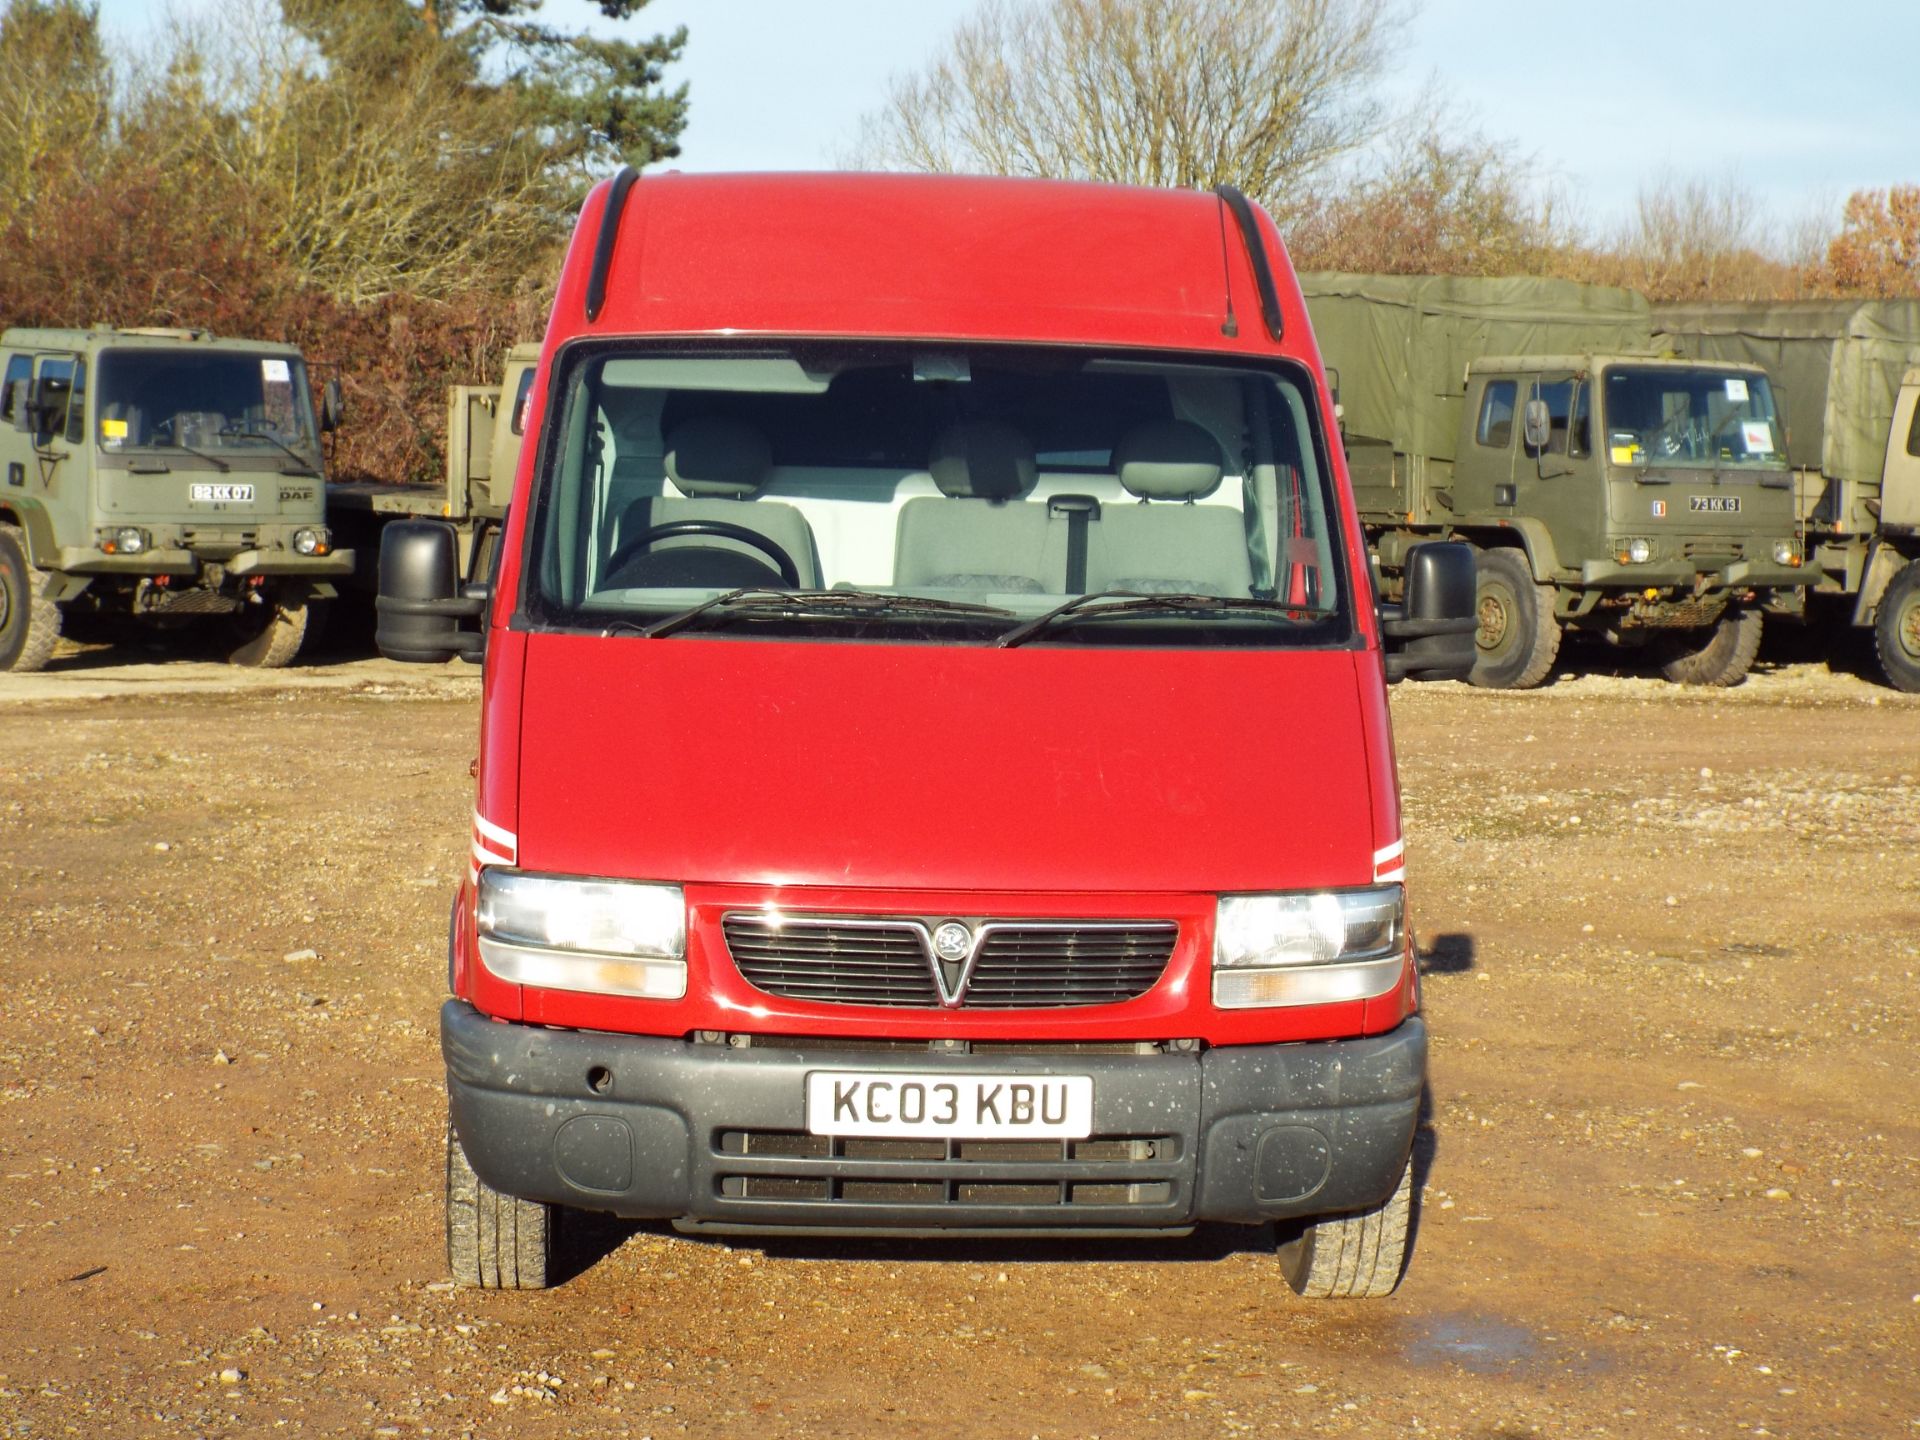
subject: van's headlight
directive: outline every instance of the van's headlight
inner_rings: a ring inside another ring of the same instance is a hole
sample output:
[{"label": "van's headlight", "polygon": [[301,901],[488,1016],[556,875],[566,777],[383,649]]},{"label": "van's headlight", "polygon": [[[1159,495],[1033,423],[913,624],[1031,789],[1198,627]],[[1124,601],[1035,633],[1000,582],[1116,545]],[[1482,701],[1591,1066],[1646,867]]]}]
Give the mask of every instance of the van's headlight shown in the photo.
[{"label": "van's headlight", "polygon": [[503,981],[547,988],[658,999],[680,999],[686,994],[685,903],[680,887],[524,873],[490,868],[481,871],[478,887],[477,929],[481,959],[488,970]]},{"label": "van's headlight", "polygon": [[1221,1008],[1312,1005],[1362,999],[1389,993],[1402,981],[1404,887],[1393,884],[1358,890],[1313,893],[1223,896],[1217,904],[1213,991],[1214,1004]]}]

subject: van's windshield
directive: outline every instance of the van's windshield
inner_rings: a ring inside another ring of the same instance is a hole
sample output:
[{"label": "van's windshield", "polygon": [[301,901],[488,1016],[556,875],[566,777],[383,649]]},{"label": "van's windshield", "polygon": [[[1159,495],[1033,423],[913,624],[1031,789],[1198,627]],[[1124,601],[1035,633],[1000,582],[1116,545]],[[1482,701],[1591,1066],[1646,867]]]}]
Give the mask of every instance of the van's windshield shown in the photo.
[{"label": "van's windshield", "polygon": [[852,637],[1144,644],[1323,645],[1350,639],[1350,610],[1326,453],[1305,368],[1228,366],[1050,347],[819,344],[672,352],[589,349],[559,364],[534,511],[525,604],[534,623],[666,635],[692,630]]},{"label": "van's windshield", "polygon": [[1749,371],[1731,372],[1709,367],[1613,366],[1605,372],[1603,420],[1611,463],[1627,465],[1710,467],[1784,467],[1784,441],[1767,378]]}]

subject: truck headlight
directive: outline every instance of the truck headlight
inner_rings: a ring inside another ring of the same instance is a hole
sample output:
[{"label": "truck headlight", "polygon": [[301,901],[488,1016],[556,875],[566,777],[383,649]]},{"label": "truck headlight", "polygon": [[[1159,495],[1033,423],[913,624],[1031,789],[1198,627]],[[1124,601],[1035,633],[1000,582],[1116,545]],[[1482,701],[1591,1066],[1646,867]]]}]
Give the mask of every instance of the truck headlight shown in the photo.
[{"label": "truck headlight", "polygon": [[1786,566],[1798,566],[1800,562],[1799,548],[1794,540],[1777,540],[1773,546],[1772,553],[1775,563]]},{"label": "truck headlight", "polygon": [[111,554],[134,555],[143,553],[151,547],[147,532],[137,527],[128,526],[116,529],[102,547],[105,552]]},{"label": "truck headlight", "polygon": [[477,931],[482,962],[493,975],[509,982],[557,989],[658,999],[680,999],[686,994],[685,905],[680,887],[535,874],[489,868],[482,870],[478,884]]},{"label": "truck headlight", "polygon": [[1214,960],[1213,1001],[1220,1008],[1311,1005],[1361,999],[1389,993],[1402,980],[1404,887],[1398,883],[1365,889],[1314,893],[1222,896],[1217,903]]},{"label": "truck headlight", "polygon": [[1617,557],[1622,563],[1645,564],[1653,557],[1653,547],[1651,541],[1644,538],[1634,538],[1626,541],[1618,553]]},{"label": "truck headlight", "polygon": [[293,549],[299,554],[305,556],[324,556],[330,550],[330,536],[324,528],[304,527],[295,532],[292,538]]}]

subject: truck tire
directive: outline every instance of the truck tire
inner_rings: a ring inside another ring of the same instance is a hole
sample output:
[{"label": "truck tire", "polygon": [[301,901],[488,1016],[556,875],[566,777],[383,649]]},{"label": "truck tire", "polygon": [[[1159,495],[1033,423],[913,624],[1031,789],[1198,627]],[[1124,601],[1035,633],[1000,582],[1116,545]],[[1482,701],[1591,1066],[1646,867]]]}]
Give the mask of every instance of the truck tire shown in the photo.
[{"label": "truck tire", "polygon": [[1662,665],[1662,672],[1668,679],[1682,684],[1726,688],[1738,685],[1746,676],[1762,642],[1763,617],[1759,610],[1729,609],[1705,632],[1691,632],[1686,638],[1669,641],[1668,657]]},{"label": "truck tire", "polygon": [[1292,1289],[1303,1297],[1319,1299],[1376,1298],[1390,1294],[1398,1285],[1409,1255],[1411,1228],[1412,1158],[1409,1154],[1394,1192],[1383,1202],[1369,1210],[1316,1220],[1278,1246],[1277,1253],[1284,1278]]},{"label": "truck tire", "polygon": [[0,670],[27,672],[42,670],[50,658],[60,634],[61,612],[56,604],[38,594],[37,574],[28,560],[24,532],[14,525],[0,524]]},{"label": "truck tire", "polygon": [[1561,633],[1553,614],[1553,587],[1535,583],[1524,554],[1509,547],[1477,551],[1476,566],[1478,627],[1475,635],[1477,655],[1469,680],[1484,689],[1535,688],[1547,678],[1557,655]]},{"label": "truck tire", "polygon": [[1878,607],[1874,631],[1877,654],[1882,671],[1890,684],[1903,692],[1920,694],[1920,559],[1908,562],[1894,577],[1883,594]]},{"label": "truck tire", "polygon": [[307,637],[314,605],[303,586],[269,587],[264,604],[243,606],[234,622],[238,636],[228,654],[229,663],[255,668],[285,668],[298,655]]},{"label": "truck tire", "polygon": [[473,1170],[450,1120],[446,1129],[445,1223],[449,1271],[456,1284],[469,1288],[534,1290],[548,1287],[557,1207],[505,1195],[484,1183]]}]

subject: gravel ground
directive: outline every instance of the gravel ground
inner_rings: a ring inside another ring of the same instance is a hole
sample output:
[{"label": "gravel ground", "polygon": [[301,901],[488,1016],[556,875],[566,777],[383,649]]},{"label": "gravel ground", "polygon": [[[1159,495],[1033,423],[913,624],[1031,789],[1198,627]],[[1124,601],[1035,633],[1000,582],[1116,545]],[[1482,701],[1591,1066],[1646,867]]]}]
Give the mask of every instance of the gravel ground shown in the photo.
[{"label": "gravel ground", "polygon": [[1266,1234],[1227,1228],[1155,1243],[724,1243],[608,1221],[577,1227],[561,1287],[532,1295],[455,1292],[444,1281],[438,1193],[443,1102],[434,1014],[444,983],[444,915],[464,846],[478,671],[339,662],[275,676],[74,651],[43,676],[0,679],[0,1435],[253,1436],[1035,1435],[1920,1436],[1920,1115],[1911,1078],[1920,932],[1920,702],[1812,664],[1772,664],[1730,693],[1683,690],[1629,674],[1585,676],[1519,695],[1403,685],[1393,699],[1409,823],[1410,883],[1435,1044],[1416,1254],[1404,1285],[1388,1301],[1309,1305],[1277,1280]]}]

